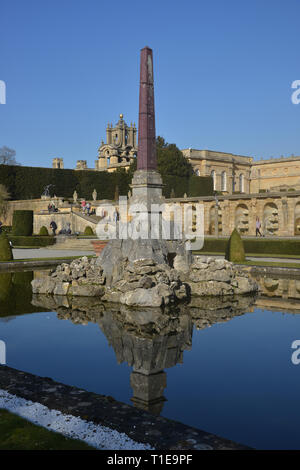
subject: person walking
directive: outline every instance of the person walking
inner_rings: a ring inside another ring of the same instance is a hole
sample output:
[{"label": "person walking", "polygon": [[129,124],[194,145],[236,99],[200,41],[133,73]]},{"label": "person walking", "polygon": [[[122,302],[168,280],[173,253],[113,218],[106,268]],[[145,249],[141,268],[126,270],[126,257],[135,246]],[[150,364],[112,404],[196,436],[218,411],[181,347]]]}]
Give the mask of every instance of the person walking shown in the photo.
[{"label": "person walking", "polygon": [[57,225],[53,219],[50,224],[50,226],[52,230],[54,236],[56,235]]},{"label": "person walking", "polygon": [[261,227],[261,223],[259,217],[256,217],[256,236],[257,238],[258,234],[262,237],[262,233],[260,231]]}]

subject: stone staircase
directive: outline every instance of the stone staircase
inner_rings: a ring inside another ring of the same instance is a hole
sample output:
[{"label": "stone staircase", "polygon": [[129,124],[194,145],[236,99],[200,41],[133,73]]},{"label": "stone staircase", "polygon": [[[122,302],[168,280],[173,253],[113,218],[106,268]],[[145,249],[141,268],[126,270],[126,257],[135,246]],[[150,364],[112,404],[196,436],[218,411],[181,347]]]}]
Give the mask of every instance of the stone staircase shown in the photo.
[{"label": "stone staircase", "polygon": [[91,226],[95,225],[96,226],[101,219],[101,217],[96,215],[92,215],[90,216],[86,215],[79,211],[73,211],[73,213],[74,215],[79,217],[87,221]]},{"label": "stone staircase", "polygon": [[98,240],[96,239],[87,238],[67,237],[68,236],[60,238],[61,237],[56,237],[57,242],[53,245],[47,247],[47,249],[52,250],[64,250],[85,251],[90,251],[94,252],[94,248],[92,242],[94,240]]}]

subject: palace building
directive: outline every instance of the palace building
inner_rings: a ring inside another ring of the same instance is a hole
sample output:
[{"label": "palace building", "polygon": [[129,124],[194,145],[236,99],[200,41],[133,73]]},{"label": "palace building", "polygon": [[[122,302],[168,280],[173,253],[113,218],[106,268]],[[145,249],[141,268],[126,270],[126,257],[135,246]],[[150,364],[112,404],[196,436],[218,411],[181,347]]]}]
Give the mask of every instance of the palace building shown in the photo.
[{"label": "palace building", "polygon": [[[267,192],[295,191],[300,190],[300,156],[295,156],[255,160],[254,157],[209,150],[200,150],[190,148],[181,150],[183,154],[191,164],[197,176],[212,176],[215,191],[224,195],[239,194],[255,194]],[[103,140],[98,150],[98,157],[95,163],[95,171],[115,172],[119,167],[128,170],[130,165],[134,160],[137,154],[137,129],[135,123],[128,126],[124,120],[123,114],[119,115],[119,120],[115,126],[108,124],[106,130],[106,144]],[[75,170],[90,170],[87,165],[87,160],[77,160]],[[64,168],[63,158],[53,158],[53,168]]]}]

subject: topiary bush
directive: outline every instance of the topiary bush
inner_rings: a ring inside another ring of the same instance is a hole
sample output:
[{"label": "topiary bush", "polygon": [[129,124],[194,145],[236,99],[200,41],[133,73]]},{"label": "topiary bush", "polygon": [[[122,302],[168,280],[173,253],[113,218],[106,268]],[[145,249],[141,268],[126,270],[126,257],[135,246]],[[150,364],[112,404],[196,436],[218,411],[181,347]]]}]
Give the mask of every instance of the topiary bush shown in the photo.
[{"label": "topiary bush", "polygon": [[44,226],[43,225],[40,229],[39,234],[41,236],[49,236],[49,234],[48,229]]},{"label": "topiary bush", "polygon": [[245,254],[244,245],[241,237],[236,228],[235,228],[232,233],[229,239],[226,247],[225,258],[226,259],[232,262],[241,262],[245,261]]},{"label": "topiary bush", "polygon": [[43,236],[35,235],[29,237],[21,236],[15,236],[9,235],[9,239],[12,243],[13,247],[42,247],[52,245],[56,243],[55,237],[51,236],[47,237]]},{"label": "topiary bush", "polygon": [[2,233],[0,236],[0,261],[9,261],[13,260],[13,256],[12,249],[11,247],[8,239],[6,233]]},{"label": "topiary bush", "polygon": [[33,211],[31,210],[15,210],[13,214],[12,235],[23,236],[31,236],[33,232]]},{"label": "topiary bush", "polygon": [[86,226],[84,231],[84,235],[89,236],[95,235],[94,234],[93,230],[90,226]]},{"label": "topiary bush", "polygon": [[2,228],[2,232],[4,232],[8,234],[11,233],[12,229],[12,226],[4,226],[3,224]]},{"label": "topiary bush", "polygon": [[[257,238],[247,239],[246,237],[243,241],[245,252],[251,254],[262,254],[287,255],[291,255],[292,258],[294,254],[295,255],[300,255],[300,239],[283,239]],[[210,237],[204,239],[204,246],[201,252],[221,253],[225,253],[228,241],[228,238],[214,238]]]}]

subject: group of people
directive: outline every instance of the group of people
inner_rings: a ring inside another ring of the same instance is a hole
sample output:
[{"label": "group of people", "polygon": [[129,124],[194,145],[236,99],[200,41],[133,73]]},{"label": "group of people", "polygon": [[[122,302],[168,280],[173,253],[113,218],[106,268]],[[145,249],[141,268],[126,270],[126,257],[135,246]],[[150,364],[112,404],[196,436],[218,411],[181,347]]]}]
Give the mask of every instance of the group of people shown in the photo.
[{"label": "group of people", "polygon": [[95,215],[96,213],[95,209],[91,209],[91,205],[90,203],[85,201],[85,199],[84,198],[81,202],[81,208],[83,213],[89,216],[91,215]]},{"label": "group of people", "polygon": [[[58,233],[60,235],[64,234],[65,235],[71,235],[72,231],[71,230],[71,225],[72,224],[68,223],[66,224],[66,228],[62,228]],[[55,221],[53,219],[50,223],[50,227],[52,230],[52,235],[56,236],[57,225]]]},{"label": "group of people", "polygon": [[53,202],[50,202],[48,206],[48,211],[49,213],[54,212],[58,212],[58,210]]}]

